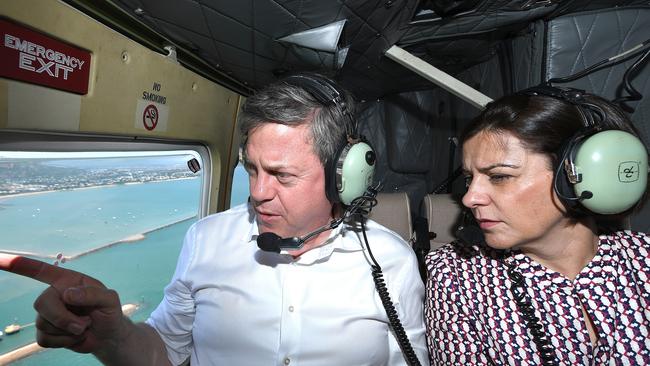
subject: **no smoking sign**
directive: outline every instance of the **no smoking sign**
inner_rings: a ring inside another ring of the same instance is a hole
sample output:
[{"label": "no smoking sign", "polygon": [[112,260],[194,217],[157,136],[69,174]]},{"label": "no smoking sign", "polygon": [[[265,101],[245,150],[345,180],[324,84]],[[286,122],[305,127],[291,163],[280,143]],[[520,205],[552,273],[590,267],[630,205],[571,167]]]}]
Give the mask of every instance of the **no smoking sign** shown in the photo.
[{"label": "no smoking sign", "polygon": [[137,129],[154,132],[165,132],[167,129],[167,122],[169,111],[169,106],[145,100],[139,100],[136,107],[134,123],[134,127]]},{"label": "no smoking sign", "polygon": [[142,118],[142,121],[145,128],[150,131],[156,128],[158,122],[159,114],[158,110],[155,105],[149,104],[144,110]]}]

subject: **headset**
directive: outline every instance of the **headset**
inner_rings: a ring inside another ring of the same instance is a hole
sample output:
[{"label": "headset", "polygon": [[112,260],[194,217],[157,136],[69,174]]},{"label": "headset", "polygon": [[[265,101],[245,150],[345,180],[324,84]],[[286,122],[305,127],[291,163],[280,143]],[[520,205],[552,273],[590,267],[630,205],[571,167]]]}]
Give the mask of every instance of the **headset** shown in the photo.
[{"label": "headset", "polygon": [[325,174],[325,190],[328,200],[333,203],[341,203],[347,206],[355,199],[362,196],[371,185],[373,180],[376,160],[376,155],[370,144],[357,133],[357,124],[346,102],[345,95],[333,82],[326,78],[313,74],[295,74],[282,79],[284,83],[302,88],[324,106],[338,108],[345,116],[346,135],[346,139],[342,141],[334,157],[330,159],[324,164]]},{"label": "headset", "polygon": [[558,154],[558,163],[554,171],[554,191],[567,208],[576,213],[585,213],[589,212],[604,215],[609,215],[622,213],[633,207],[642,197],[646,191],[648,174],[648,153],[642,141],[631,133],[613,128],[606,123],[607,113],[599,106],[585,99],[585,91],[571,88],[552,86],[549,82],[517,92],[526,95],[541,95],[555,98],[574,105],[577,109],[583,122],[583,127],[564,143]]},{"label": "headset", "polygon": [[364,221],[370,211],[377,203],[376,196],[382,184],[372,185],[376,156],[370,144],[357,134],[357,124],[347,105],[344,93],[330,80],[316,74],[295,74],[281,80],[290,85],[302,88],[324,106],[338,108],[344,116],[346,137],[337,150],[335,156],[324,164],[325,176],[325,190],[328,200],[334,204],[341,202],[346,208],[341,217],[301,237],[283,238],[271,232],[261,233],[257,239],[258,247],[265,251],[278,253],[283,249],[297,249],[321,232],[335,228],[348,219],[357,219],[362,232],[365,245],[371,261],[372,277],[379,297],[386,312],[388,320],[398,343],[409,365],[420,366],[419,362],[393,304],[384,279],[382,270],[373,255],[368,242]]}]

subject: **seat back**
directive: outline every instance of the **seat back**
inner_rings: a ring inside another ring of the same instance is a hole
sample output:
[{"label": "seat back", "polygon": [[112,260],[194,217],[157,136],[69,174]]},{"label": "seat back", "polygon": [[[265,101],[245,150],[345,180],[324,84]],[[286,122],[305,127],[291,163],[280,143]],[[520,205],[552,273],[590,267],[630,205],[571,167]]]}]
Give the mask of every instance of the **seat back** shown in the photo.
[{"label": "seat back", "polygon": [[409,198],[406,192],[384,193],[377,193],[377,205],[373,208],[368,217],[374,221],[388,228],[401,236],[405,241],[410,242],[412,238],[413,231],[411,218]]},{"label": "seat back", "polygon": [[450,194],[427,194],[423,200],[423,214],[428,222],[428,226],[430,242],[430,250],[434,250],[445,244],[450,242],[456,239],[455,232],[460,223],[461,213],[461,204]]}]

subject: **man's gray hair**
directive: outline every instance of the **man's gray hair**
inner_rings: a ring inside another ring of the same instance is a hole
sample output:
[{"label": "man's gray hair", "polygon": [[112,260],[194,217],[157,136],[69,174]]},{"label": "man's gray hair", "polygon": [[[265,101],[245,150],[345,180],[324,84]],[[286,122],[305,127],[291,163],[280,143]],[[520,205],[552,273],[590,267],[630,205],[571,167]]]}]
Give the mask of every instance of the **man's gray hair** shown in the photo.
[{"label": "man's gray hair", "polygon": [[267,86],[248,98],[243,105],[239,117],[239,127],[242,138],[242,144],[245,154],[245,146],[248,136],[255,128],[268,123],[276,123],[291,126],[309,124],[313,148],[324,167],[335,157],[341,147],[346,143],[348,135],[357,130],[354,124],[354,101],[348,93],[339,88],[336,88],[343,96],[345,102],[325,105],[319,101],[303,87],[294,85],[281,80]]}]

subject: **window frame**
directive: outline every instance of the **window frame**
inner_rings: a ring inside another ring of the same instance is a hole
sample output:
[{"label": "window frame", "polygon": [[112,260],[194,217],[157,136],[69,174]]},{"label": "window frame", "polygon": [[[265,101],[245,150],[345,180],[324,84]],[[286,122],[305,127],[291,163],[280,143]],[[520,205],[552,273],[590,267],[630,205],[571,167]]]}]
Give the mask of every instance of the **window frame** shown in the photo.
[{"label": "window frame", "polygon": [[201,169],[203,173],[200,196],[198,219],[207,216],[209,207],[212,178],[212,162],[210,150],[205,144],[199,142],[167,139],[161,138],[153,138],[99,134],[47,132],[38,132],[11,130],[3,130],[0,134],[0,151],[28,152],[32,151],[49,152],[86,152],[90,151],[97,152],[111,152],[115,151],[124,152],[153,152],[183,150],[193,150],[201,157],[202,163]]}]

